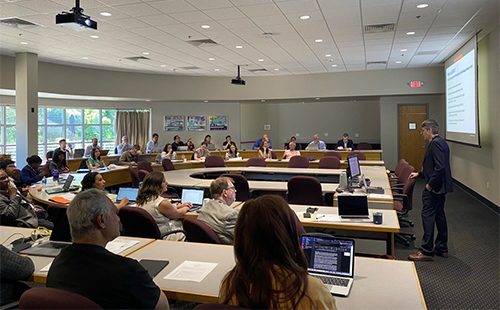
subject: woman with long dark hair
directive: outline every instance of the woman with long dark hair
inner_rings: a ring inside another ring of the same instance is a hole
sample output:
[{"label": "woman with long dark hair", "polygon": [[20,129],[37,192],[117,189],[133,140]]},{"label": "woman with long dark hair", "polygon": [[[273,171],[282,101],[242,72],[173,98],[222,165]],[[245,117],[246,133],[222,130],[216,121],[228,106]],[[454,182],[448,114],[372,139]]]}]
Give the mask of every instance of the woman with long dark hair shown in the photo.
[{"label": "woman with long dark hair", "polygon": [[[90,172],[85,175],[81,182],[82,188],[81,190],[82,192],[86,190],[94,188],[100,190],[105,190],[105,186],[106,182],[101,174],[97,172]],[[129,201],[129,198],[125,196],[116,207],[119,209],[127,205]]]},{"label": "woman with long dark hair", "polygon": [[100,150],[97,148],[93,148],[91,151],[90,157],[87,161],[87,165],[89,169],[93,169],[104,168],[106,167],[106,165],[100,156]]},{"label": "woman with long dark hair", "polygon": [[54,171],[57,170],[60,174],[62,173],[66,173],[70,172],[70,170],[66,163],[65,154],[65,152],[59,149],[56,149],[53,154],[52,161],[49,167],[51,175],[53,175]]},{"label": "woman with long dark hair", "polygon": [[284,199],[278,196],[267,195],[246,202],[241,209],[236,223],[234,239],[234,251],[237,265],[224,277],[219,295],[220,302],[250,309],[336,309],[335,300],[321,281],[308,275],[306,258],[302,250],[293,212]]}]

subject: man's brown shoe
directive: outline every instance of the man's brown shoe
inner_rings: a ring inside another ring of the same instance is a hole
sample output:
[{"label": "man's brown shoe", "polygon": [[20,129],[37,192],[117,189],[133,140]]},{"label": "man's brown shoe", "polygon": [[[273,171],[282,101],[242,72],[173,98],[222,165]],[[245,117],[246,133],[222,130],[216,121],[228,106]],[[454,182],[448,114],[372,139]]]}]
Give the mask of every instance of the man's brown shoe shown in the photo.
[{"label": "man's brown shoe", "polygon": [[434,251],[435,256],[436,255],[444,258],[448,258],[449,256],[448,252],[442,252],[436,249]]},{"label": "man's brown shoe", "polygon": [[408,259],[414,261],[433,261],[433,257],[432,256],[428,256],[420,252],[413,254],[408,256]]}]

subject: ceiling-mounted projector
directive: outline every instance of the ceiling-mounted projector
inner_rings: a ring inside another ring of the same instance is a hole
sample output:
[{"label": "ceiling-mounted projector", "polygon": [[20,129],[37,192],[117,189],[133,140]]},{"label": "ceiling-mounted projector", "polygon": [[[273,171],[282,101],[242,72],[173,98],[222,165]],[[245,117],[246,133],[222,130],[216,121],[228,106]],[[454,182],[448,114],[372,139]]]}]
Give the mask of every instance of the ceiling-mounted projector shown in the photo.
[{"label": "ceiling-mounted projector", "polygon": [[97,30],[97,22],[91,20],[89,16],[83,14],[84,9],[80,7],[80,1],[76,0],[75,6],[70,11],[72,12],[65,12],[56,15],[56,23],[64,27],[77,31],[90,31]]},{"label": "ceiling-mounted projector", "polygon": [[238,64],[238,76],[236,78],[231,80],[231,84],[234,85],[246,85],[246,81],[242,79],[241,80],[240,73],[240,67]]}]

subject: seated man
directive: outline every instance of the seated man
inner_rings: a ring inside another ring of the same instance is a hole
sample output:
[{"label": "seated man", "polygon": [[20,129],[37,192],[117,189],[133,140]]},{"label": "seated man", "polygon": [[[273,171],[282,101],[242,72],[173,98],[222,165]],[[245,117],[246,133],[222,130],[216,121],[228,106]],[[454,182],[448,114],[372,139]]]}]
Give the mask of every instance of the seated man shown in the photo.
[{"label": "seated man", "polygon": [[219,177],[210,184],[210,192],[213,198],[204,204],[202,208],[200,209],[198,219],[204,222],[213,229],[223,244],[233,244],[233,240],[235,224],[238,216],[238,211],[229,206],[235,201],[235,195],[236,191],[232,179],[227,177]]},{"label": "seated man", "polygon": [[137,164],[137,163],[139,159],[139,155],[141,155],[140,147],[139,145],[135,145],[129,150],[124,152],[121,156],[119,160],[119,164],[126,164],[133,165]]},{"label": "seated man", "polygon": [[34,205],[22,195],[20,193],[16,187],[11,184],[8,176],[5,171],[0,170],[0,225],[33,228],[37,228],[38,226],[42,226],[52,230],[53,226],[53,223],[47,220],[48,216],[47,212],[42,207]]},{"label": "seated man", "polygon": [[122,154],[126,151],[130,150],[133,148],[131,144],[129,143],[129,139],[127,136],[123,136],[122,139],[122,143],[118,144],[116,148],[117,150],[117,154],[121,155]]},{"label": "seated man", "polygon": [[160,153],[162,152],[162,148],[159,143],[158,140],[159,140],[159,136],[158,133],[154,133],[152,137],[152,140],[147,143],[146,149],[146,153]]},{"label": "seated man", "polygon": [[320,140],[317,134],[316,133],[313,137],[313,141],[309,143],[309,144],[306,148],[306,150],[309,150],[312,145],[317,145],[317,149],[320,150],[326,150],[326,145],[324,141]]},{"label": "seated man", "polygon": [[105,309],[169,309],[168,301],[160,289],[152,280],[147,271],[135,260],[114,254],[105,249],[106,244],[120,235],[120,220],[117,214],[117,208],[104,192],[96,189],[89,189],[77,195],[70,204],[67,213],[73,241],[72,245],[65,249],[54,259],[47,276],[47,286],[72,292],[82,295],[92,300]]},{"label": "seated man", "polygon": [[268,141],[269,143],[269,149],[272,149],[272,141],[269,139],[267,134],[264,134],[261,138],[256,141],[252,148],[254,150],[258,150],[261,146],[263,143],[263,141]]},{"label": "seated man", "polygon": [[338,140],[336,147],[337,150],[352,151],[354,150],[354,145],[353,141],[349,139],[349,135],[346,133],[344,133],[343,136],[344,137],[340,140]]},{"label": "seated man", "polygon": [[92,144],[86,147],[84,154],[85,157],[90,157],[92,149],[97,149],[101,150],[101,148],[98,144],[98,139],[96,138],[92,138]]}]

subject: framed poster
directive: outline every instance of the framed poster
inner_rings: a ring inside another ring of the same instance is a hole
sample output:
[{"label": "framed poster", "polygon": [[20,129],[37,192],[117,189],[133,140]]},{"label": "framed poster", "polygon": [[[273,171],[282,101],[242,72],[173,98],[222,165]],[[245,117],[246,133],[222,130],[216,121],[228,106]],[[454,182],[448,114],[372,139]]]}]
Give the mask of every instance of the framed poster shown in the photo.
[{"label": "framed poster", "polygon": [[224,130],[228,130],[228,116],[209,116],[210,124],[210,131]]},{"label": "framed poster", "polygon": [[184,116],[165,116],[164,119],[164,131],[183,131],[184,129]]},{"label": "framed poster", "polygon": [[204,116],[187,116],[187,130],[190,131],[205,131],[206,129],[206,117]]}]

